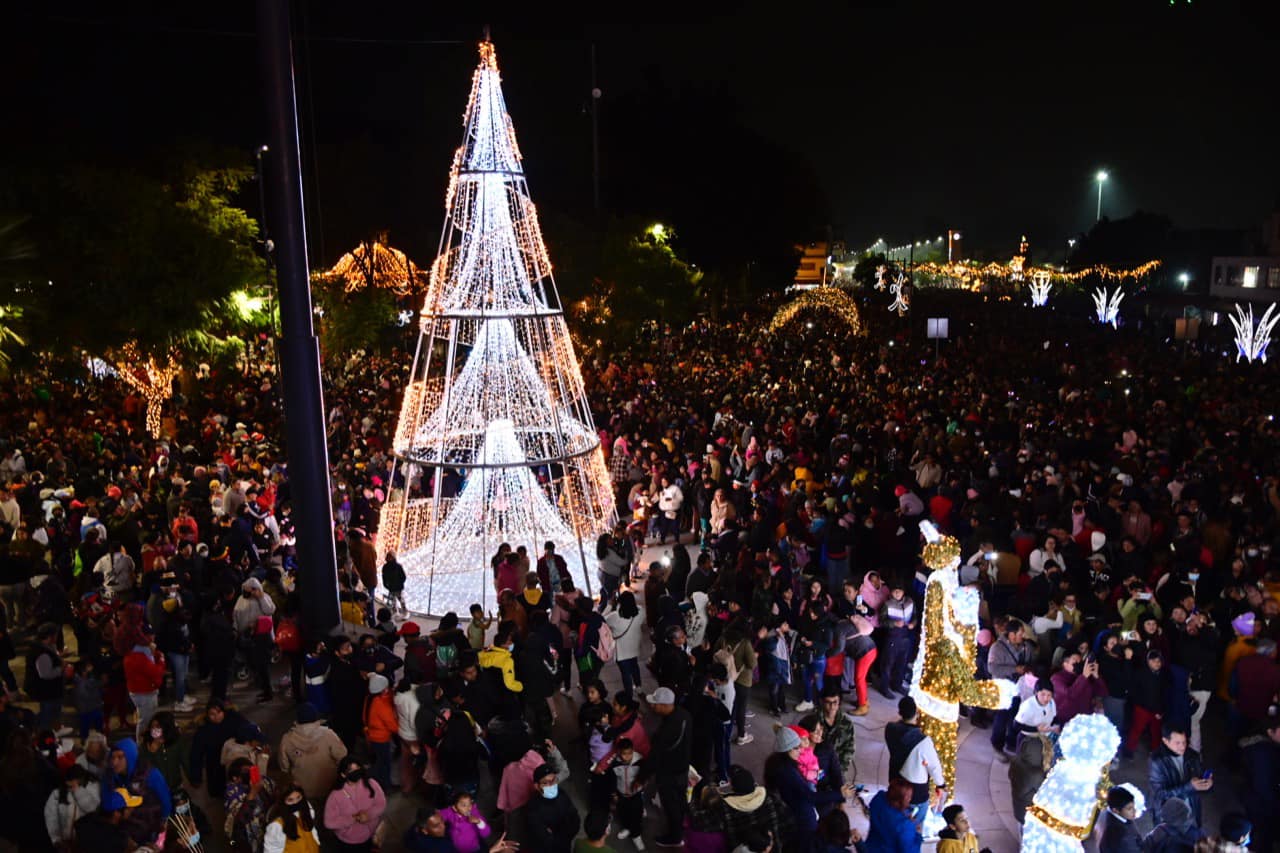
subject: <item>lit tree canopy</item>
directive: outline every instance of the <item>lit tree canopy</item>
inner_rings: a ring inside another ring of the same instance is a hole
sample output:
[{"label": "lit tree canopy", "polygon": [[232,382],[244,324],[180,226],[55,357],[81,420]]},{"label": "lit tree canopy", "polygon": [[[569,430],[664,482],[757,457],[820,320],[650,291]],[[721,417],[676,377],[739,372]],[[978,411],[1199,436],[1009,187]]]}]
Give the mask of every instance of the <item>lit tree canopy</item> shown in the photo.
[{"label": "lit tree canopy", "polygon": [[372,240],[364,240],[350,252],[346,253],[334,266],[322,275],[324,279],[341,283],[347,292],[371,288],[389,290],[397,295],[404,296],[421,289],[425,284],[426,273],[415,265],[402,251],[387,245],[387,236],[384,231]]}]

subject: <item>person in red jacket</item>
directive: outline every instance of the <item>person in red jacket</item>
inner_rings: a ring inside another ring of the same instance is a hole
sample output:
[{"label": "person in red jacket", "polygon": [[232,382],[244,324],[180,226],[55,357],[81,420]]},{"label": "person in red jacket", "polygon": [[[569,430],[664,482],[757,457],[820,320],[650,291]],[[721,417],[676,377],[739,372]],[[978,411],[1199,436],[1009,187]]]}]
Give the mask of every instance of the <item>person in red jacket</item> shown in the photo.
[{"label": "person in red jacket", "polygon": [[392,760],[392,741],[398,730],[398,720],[388,678],[380,673],[374,673],[369,676],[368,685],[369,695],[365,698],[363,715],[365,734],[374,756],[372,776],[385,791],[390,789],[390,772]]},{"label": "person in red jacket", "polygon": [[166,671],[164,656],[157,649],[150,628],[144,627],[138,643],[124,656],[123,665],[127,690],[137,712],[136,738],[140,741],[158,707],[158,692],[163,683]]}]

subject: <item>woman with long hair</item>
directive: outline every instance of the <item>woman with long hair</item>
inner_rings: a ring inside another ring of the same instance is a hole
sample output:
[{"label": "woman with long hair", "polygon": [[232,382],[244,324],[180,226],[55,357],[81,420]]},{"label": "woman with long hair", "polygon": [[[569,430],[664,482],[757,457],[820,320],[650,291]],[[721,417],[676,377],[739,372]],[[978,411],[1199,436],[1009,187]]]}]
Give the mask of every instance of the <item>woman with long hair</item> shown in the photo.
[{"label": "woman with long hair", "polygon": [[96,811],[100,804],[100,785],[86,769],[74,764],[67,772],[58,788],[50,794],[44,806],[45,825],[52,843],[58,849],[69,849],[75,837],[75,823],[82,817]]},{"label": "woman with long hair", "polygon": [[291,785],[284,793],[282,797],[268,815],[268,823],[263,844],[263,853],[319,853],[319,838],[316,826],[316,817],[300,785]]},{"label": "woman with long hair", "polygon": [[617,597],[616,604],[605,611],[604,620],[609,627],[615,642],[615,658],[622,680],[622,690],[630,697],[641,685],[641,673],[638,659],[644,618],[634,593],[628,590],[623,592]]}]

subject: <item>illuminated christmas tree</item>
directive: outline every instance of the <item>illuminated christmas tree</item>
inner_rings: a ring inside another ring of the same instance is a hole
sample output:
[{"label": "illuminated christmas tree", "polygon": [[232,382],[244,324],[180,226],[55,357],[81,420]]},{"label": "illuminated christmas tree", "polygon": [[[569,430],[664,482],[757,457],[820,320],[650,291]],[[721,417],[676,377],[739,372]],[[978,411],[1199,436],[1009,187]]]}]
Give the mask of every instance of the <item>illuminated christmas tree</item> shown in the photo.
[{"label": "illuminated christmas tree", "polygon": [[512,124],[505,108],[493,44],[484,41],[464,118],[464,137],[452,163],[440,251],[430,273],[411,381],[405,393],[393,448],[397,460],[379,534],[379,552],[394,551],[408,574],[405,596],[411,609],[428,613],[465,612],[473,601],[489,607],[493,599],[489,559],[503,541],[539,554],[544,541],[553,541],[579,587],[591,590],[586,567],[594,565],[595,538],[614,521],[614,497],[525,176]]}]

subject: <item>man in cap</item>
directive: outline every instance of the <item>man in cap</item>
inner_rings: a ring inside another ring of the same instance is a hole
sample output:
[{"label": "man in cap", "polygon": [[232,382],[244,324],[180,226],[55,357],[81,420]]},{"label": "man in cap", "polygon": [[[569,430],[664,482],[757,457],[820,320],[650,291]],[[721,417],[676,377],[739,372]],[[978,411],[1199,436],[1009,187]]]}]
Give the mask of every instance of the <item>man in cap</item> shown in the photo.
[{"label": "man in cap", "polygon": [[75,823],[75,846],[77,850],[91,850],[95,853],[126,853],[133,848],[134,844],[125,828],[125,824],[131,817],[134,809],[142,805],[142,798],[131,794],[126,787],[108,790],[103,794],[99,811],[85,815]]},{"label": "man in cap", "polygon": [[676,706],[676,694],[668,687],[660,687],[646,697],[649,707],[662,719],[651,740],[650,751],[642,763],[639,781],[654,778],[665,821],[665,828],[655,841],[659,846],[678,847],[682,845],[682,828],[685,809],[689,767],[692,754],[692,739],[693,725],[690,713],[685,708]]}]

